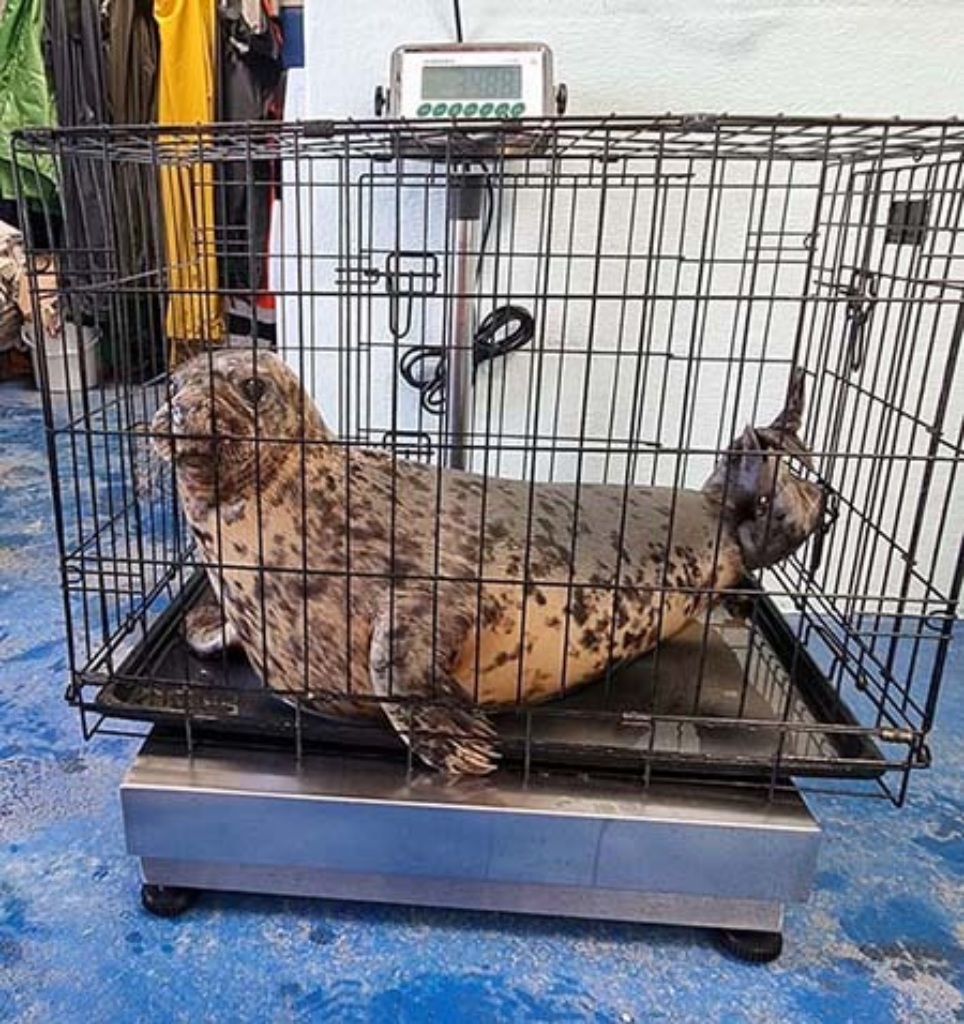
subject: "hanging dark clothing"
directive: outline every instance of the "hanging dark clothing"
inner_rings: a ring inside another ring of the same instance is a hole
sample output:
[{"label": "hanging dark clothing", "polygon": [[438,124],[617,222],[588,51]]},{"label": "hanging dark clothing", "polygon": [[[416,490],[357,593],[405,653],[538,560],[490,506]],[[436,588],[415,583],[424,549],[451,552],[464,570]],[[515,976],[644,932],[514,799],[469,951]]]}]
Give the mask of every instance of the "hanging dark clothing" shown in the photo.
[{"label": "hanging dark clothing", "polygon": [[[76,155],[67,144],[60,152],[60,186],[66,245],[59,262],[59,274],[65,290],[79,308],[70,311],[76,323],[85,317],[102,321],[107,317],[104,291],[90,291],[90,286],[102,285],[108,280],[113,211],[110,181],[105,181],[101,164]],[[108,121],[101,18],[97,0],[46,0],[45,51],[48,74],[53,90],[58,122],[63,127],[90,127],[103,125]]]},{"label": "hanging dark clothing", "polygon": [[108,54],[107,90],[112,123],[119,125],[151,124],[156,122],[159,61],[159,37],[153,10],[153,0],[111,0],[108,21]]},{"label": "hanging dark clothing", "polygon": [[[111,0],[108,15],[108,43],[107,96],[110,121],[117,125],[154,124],[157,119],[157,105],[159,62],[159,37],[153,10],[153,0]],[[121,274],[126,276],[143,272],[160,264],[163,250],[158,234],[157,205],[157,181],[155,172],[148,166],[125,162],[115,174],[118,221],[117,248]]]},{"label": "hanging dark clothing", "polygon": [[[243,0],[222,0],[218,10],[220,29],[218,120],[225,122],[251,122],[280,119],[283,83],[282,44],[280,24],[268,2],[253,3]],[[247,294],[235,294],[232,311],[237,316],[250,316],[252,298],[257,304],[267,287],[267,260],[272,198],[279,178],[276,161],[260,160],[249,163],[242,160],[226,162],[222,167],[219,194],[219,226],[222,282],[227,289]],[[261,316],[259,326],[251,328],[254,334],[264,334],[265,318]],[[256,12],[253,25],[249,20],[252,8]]]},{"label": "hanging dark clothing", "polygon": [[67,127],[103,125],[108,121],[103,39],[100,12],[97,0],[46,0],[45,50],[49,75],[52,84],[59,125]]},{"label": "hanging dark clothing", "polygon": [[[116,272],[121,281],[143,281],[143,293],[134,285],[125,286],[118,307],[120,332],[125,336],[125,345],[116,352],[120,375],[150,378],[166,365],[159,303],[152,291],[157,285],[155,276],[164,259],[160,226],[157,172],[149,166],[126,161],[116,166],[112,178],[114,191]],[[159,40],[152,0],[110,0],[106,15],[107,57],[105,73],[108,120],[116,125],[154,124],[157,119]]]}]

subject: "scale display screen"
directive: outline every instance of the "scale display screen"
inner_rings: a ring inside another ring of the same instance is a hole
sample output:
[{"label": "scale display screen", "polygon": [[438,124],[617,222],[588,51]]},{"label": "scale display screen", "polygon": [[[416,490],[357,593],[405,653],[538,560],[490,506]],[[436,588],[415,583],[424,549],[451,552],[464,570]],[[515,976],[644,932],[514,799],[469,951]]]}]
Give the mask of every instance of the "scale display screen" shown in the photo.
[{"label": "scale display screen", "polygon": [[516,99],[522,94],[522,68],[517,64],[500,65],[477,65],[425,66],[422,70],[422,98],[428,100]]},{"label": "scale display screen", "polygon": [[392,54],[391,81],[388,91],[380,89],[375,111],[380,114],[386,107],[390,117],[402,119],[481,120],[505,119],[518,120],[552,116],[563,111],[558,105],[553,79],[551,50],[541,43],[500,43],[456,44],[408,44],[398,47]]}]

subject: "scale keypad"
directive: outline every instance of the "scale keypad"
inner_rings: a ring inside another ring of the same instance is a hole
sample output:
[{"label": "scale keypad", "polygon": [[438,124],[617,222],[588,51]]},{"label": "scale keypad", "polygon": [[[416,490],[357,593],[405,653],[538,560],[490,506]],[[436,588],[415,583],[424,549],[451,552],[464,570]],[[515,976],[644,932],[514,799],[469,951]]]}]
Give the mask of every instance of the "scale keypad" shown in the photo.
[{"label": "scale keypad", "polygon": [[418,118],[471,117],[492,118],[520,118],[525,114],[526,104],[520,101],[513,103],[501,102],[497,104],[490,102],[469,102],[453,101],[452,103],[438,102],[422,102],[415,113]]}]

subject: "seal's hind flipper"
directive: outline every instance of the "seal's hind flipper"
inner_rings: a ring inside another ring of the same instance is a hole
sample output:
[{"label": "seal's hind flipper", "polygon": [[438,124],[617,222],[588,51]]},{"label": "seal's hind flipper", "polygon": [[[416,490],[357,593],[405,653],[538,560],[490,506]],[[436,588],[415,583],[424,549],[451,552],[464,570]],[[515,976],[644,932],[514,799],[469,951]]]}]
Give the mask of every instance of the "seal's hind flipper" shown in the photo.
[{"label": "seal's hind flipper", "polygon": [[485,775],[496,769],[499,755],[496,746],[497,734],[485,714],[471,703],[452,680],[447,671],[451,653],[458,650],[467,625],[457,611],[440,601],[438,635],[433,646],[431,614],[426,615],[428,596],[396,593],[392,616],[387,610],[377,617],[372,630],[370,661],[371,684],[375,695],[383,699],[382,707],[395,730],[419,760],[431,767],[452,775]]},{"label": "seal's hind flipper", "polygon": [[799,433],[802,423],[805,407],[806,370],[797,366],[792,372],[788,385],[785,406],[770,424],[770,430],[778,430],[793,434]]}]

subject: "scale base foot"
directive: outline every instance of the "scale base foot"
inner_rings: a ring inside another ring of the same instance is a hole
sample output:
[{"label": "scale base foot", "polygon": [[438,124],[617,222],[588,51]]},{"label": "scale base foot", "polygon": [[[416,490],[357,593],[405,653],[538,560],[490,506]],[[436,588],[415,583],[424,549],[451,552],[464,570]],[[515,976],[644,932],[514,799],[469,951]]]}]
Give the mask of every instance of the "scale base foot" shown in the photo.
[{"label": "scale base foot", "polygon": [[163,918],[175,918],[180,916],[192,907],[197,900],[199,894],[198,890],[186,888],[145,883],[141,888],[141,904],[152,915]]},{"label": "scale base foot", "polygon": [[779,932],[732,930],[724,929],[717,931],[720,947],[737,959],[750,963],[762,964],[772,962],[778,959],[783,950],[783,935]]}]

